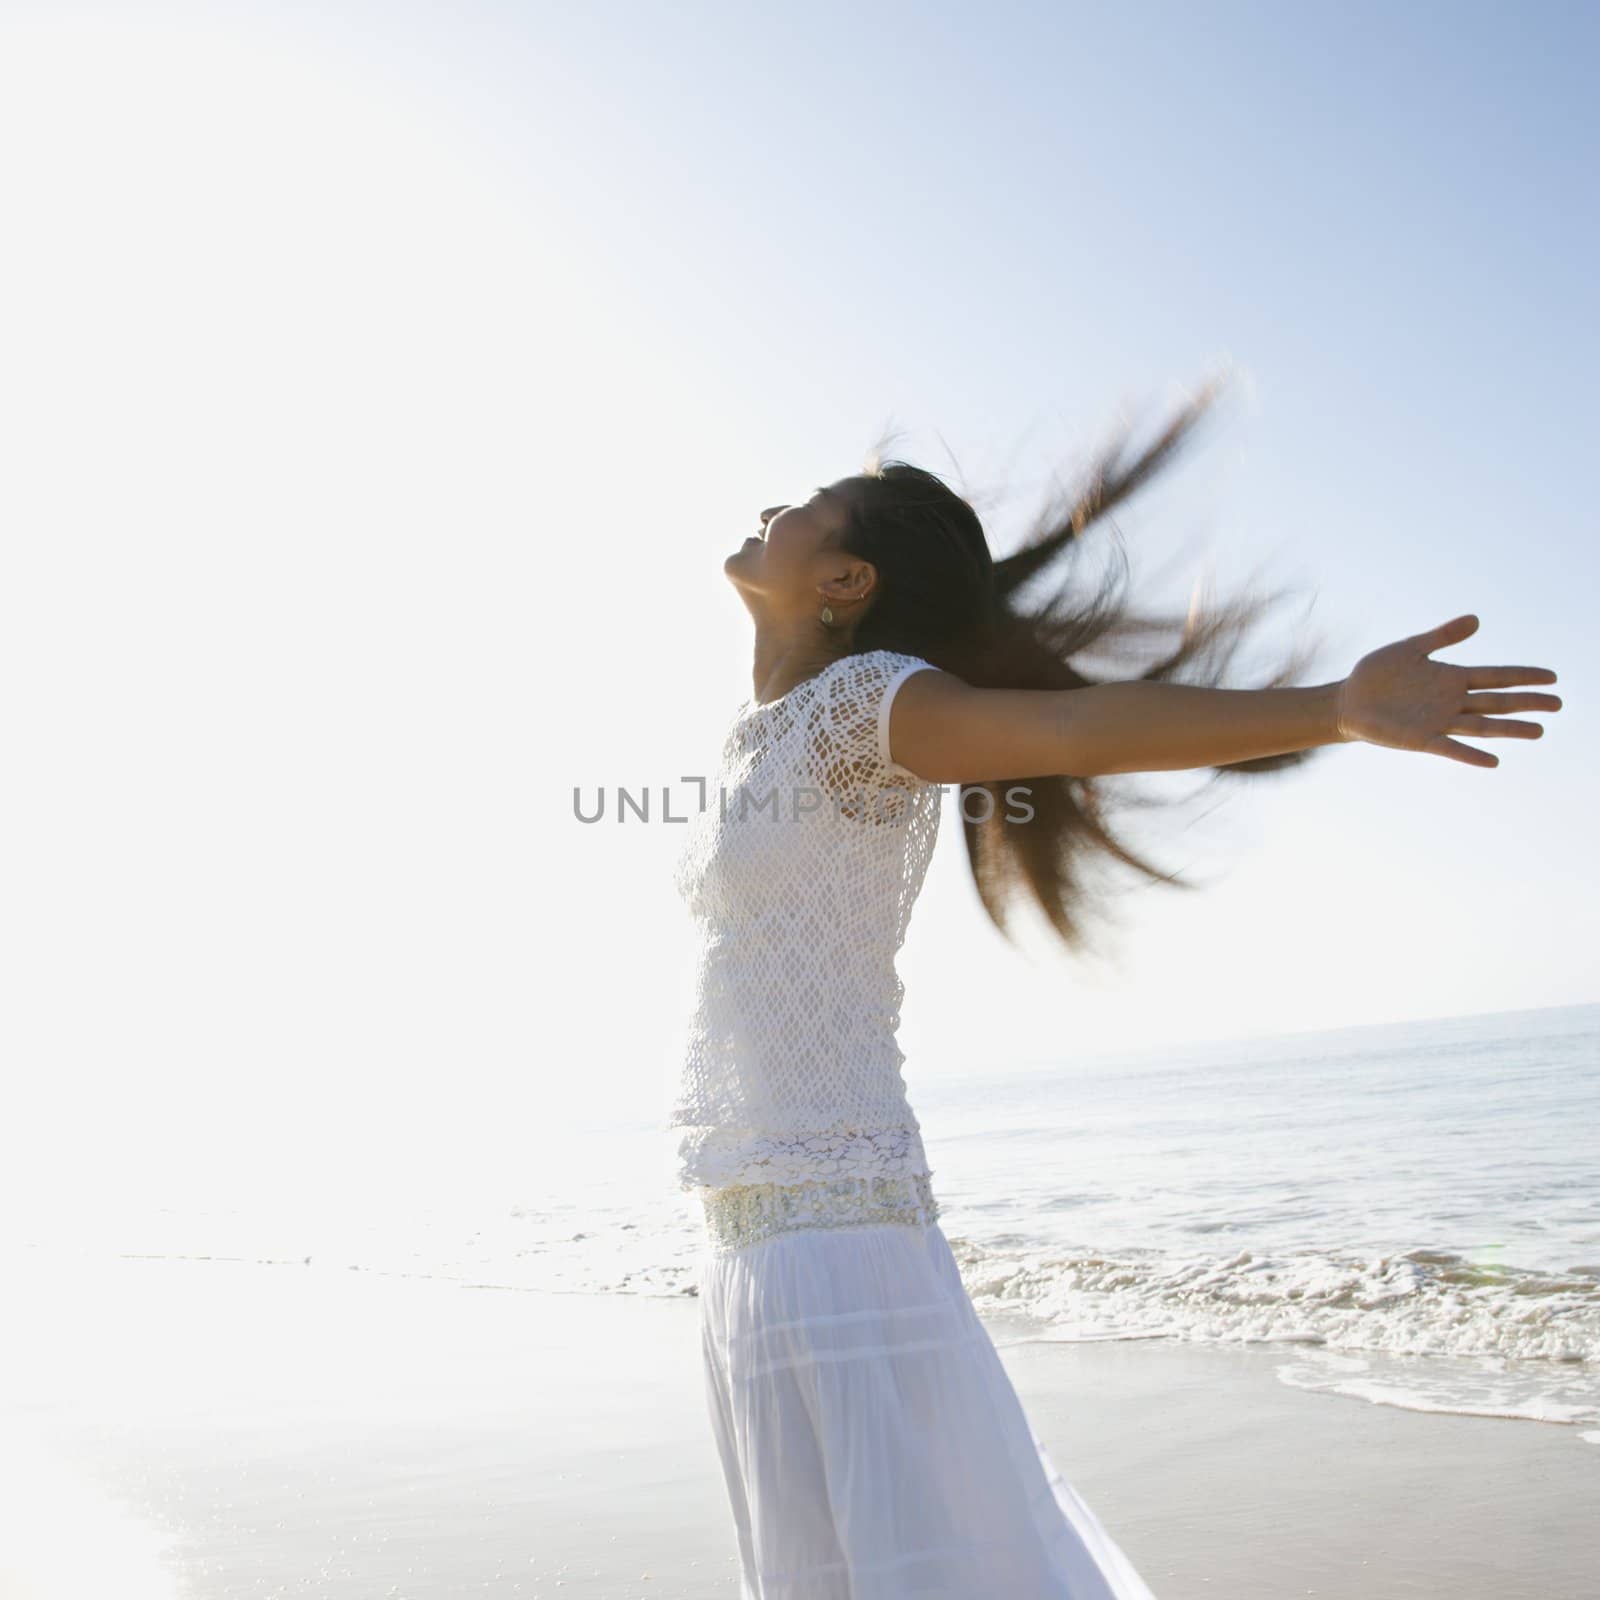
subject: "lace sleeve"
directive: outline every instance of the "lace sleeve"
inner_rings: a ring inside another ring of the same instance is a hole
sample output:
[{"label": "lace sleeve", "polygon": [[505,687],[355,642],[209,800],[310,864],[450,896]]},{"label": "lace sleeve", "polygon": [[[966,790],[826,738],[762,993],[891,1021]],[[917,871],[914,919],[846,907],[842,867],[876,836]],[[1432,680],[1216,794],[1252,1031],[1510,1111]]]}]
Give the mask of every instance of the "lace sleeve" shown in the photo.
[{"label": "lace sleeve", "polygon": [[893,700],[901,684],[917,671],[932,670],[932,664],[916,656],[882,649],[848,656],[833,668],[821,700],[817,742],[825,782],[830,789],[849,791],[869,790],[885,786],[920,786],[926,781],[890,757],[889,718]]}]

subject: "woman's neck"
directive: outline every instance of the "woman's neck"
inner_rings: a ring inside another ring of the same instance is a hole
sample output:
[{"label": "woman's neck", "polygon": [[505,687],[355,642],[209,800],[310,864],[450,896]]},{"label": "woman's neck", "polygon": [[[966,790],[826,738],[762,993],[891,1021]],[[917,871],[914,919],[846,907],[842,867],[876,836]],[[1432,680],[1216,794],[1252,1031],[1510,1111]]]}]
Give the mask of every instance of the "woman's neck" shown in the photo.
[{"label": "woman's neck", "polygon": [[754,703],[763,704],[775,700],[824,669],[846,652],[845,641],[819,640],[814,632],[785,636],[758,632],[755,643],[752,677]]}]

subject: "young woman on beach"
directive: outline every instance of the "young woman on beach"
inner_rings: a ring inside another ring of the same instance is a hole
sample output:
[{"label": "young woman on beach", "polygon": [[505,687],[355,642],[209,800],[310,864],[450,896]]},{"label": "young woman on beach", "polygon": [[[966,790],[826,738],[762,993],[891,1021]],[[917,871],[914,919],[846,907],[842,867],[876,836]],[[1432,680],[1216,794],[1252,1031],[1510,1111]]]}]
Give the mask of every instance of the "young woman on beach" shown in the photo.
[{"label": "young woman on beach", "polygon": [[[707,1398],[737,1530],[744,1600],[1151,1600],[1147,1583],[1044,1451],[965,1288],[944,1232],[896,1041],[902,990],[894,964],[937,837],[943,785],[957,786],[968,858],[984,909],[1002,931],[1019,896],[1037,906],[1069,947],[1086,943],[1085,857],[1098,850],[1166,883],[1109,828],[1102,777],[1183,768],[1250,774],[1281,770],[1334,743],[1362,741],[1493,768],[1498,760],[1458,737],[1539,738],[1542,725],[1503,714],[1559,710],[1559,698],[1518,687],[1556,681],[1544,667],[1450,665],[1429,658],[1477,629],[1471,614],[1371,652],[1342,679],[1310,687],[1218,688],[1216,662],[1245,634],[1257,604],[1167,620],[1134,615],[1105,588],[1087,599],[1058,584],[1026,604],[1021,592],[1161,469],[1216,395],[1211,385],[1130,465],[1119,441],[1101,455],[1077,499],[1007,559],[994,560],[974,509],[929,472],[879,460],[797,504],[774,507],[724,567],[755,622],[753,696],[739,707],[677,866],[677,883],[703,938],[696,999],[676,1106],[680,1183],[702,1199],[707,1232],[699,1285]],[[1120,681],[1093,681],[1069,663],[1092,645],[1162,633],[1177,635],[1155,663]]]}]

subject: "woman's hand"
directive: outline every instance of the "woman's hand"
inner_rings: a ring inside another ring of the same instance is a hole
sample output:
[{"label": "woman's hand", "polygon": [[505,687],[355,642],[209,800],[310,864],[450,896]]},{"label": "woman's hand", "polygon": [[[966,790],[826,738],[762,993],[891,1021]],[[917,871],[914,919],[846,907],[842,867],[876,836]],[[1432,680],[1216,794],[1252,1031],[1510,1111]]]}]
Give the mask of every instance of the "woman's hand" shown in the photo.
[{"label": "woman's hand", "polygon": [[1391,643],[1364,656],[1338,688],[1337,725],[1341,738],[1436,754],[1479,767],[1498,767],[1499,757],[1448,737],[1452,735],[1538,739],[1545,730],[1536,722],[1499,720],[1497,714],[1516,711],[1558,711],[1563,703],[1558,696],[1533,692],[1509,693],[1479,692],[1529,683],[1554,683],[1557,673],[1547,668],[1512,666],[1461,666],[1429,660],[1429,653],[1460,642],[1478,630],[1479,618],[1468,613],[1427,632]]}]

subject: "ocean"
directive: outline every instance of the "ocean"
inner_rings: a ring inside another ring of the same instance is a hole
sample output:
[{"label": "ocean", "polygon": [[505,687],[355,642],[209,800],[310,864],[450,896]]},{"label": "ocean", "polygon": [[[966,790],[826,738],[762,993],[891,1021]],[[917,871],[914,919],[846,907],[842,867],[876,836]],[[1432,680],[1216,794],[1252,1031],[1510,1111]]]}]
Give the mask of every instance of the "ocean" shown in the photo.
[{"label": "ocean", "polygon": [[[911,1061],[905,1070],[949,1237],[976,1305],[1013,1339],[1189,1341],[1255,1347],[1288,1385],[1387,1405],[1572,1425],[1600,1445],[1600,1005],[1576,1005],[1039,1061],[923,1086]],[[8,1247],[35,1253],[246,1261],[279,1271],[306,1265],[446,1279],[489,1288],[671,1297],[696,1293],[700,1239],[697,1203],[671,1186],[671,1133],[647,1114],[552,1141],[510,1191],[440,1198],[420,1184],[416,1203],[361,1193],[354,1163],[349,1192],[297,1203],[292,1172],[279,1199],[247,1206],[125,1206],[69,1226],[49,1217],[9,1218]]]}]

